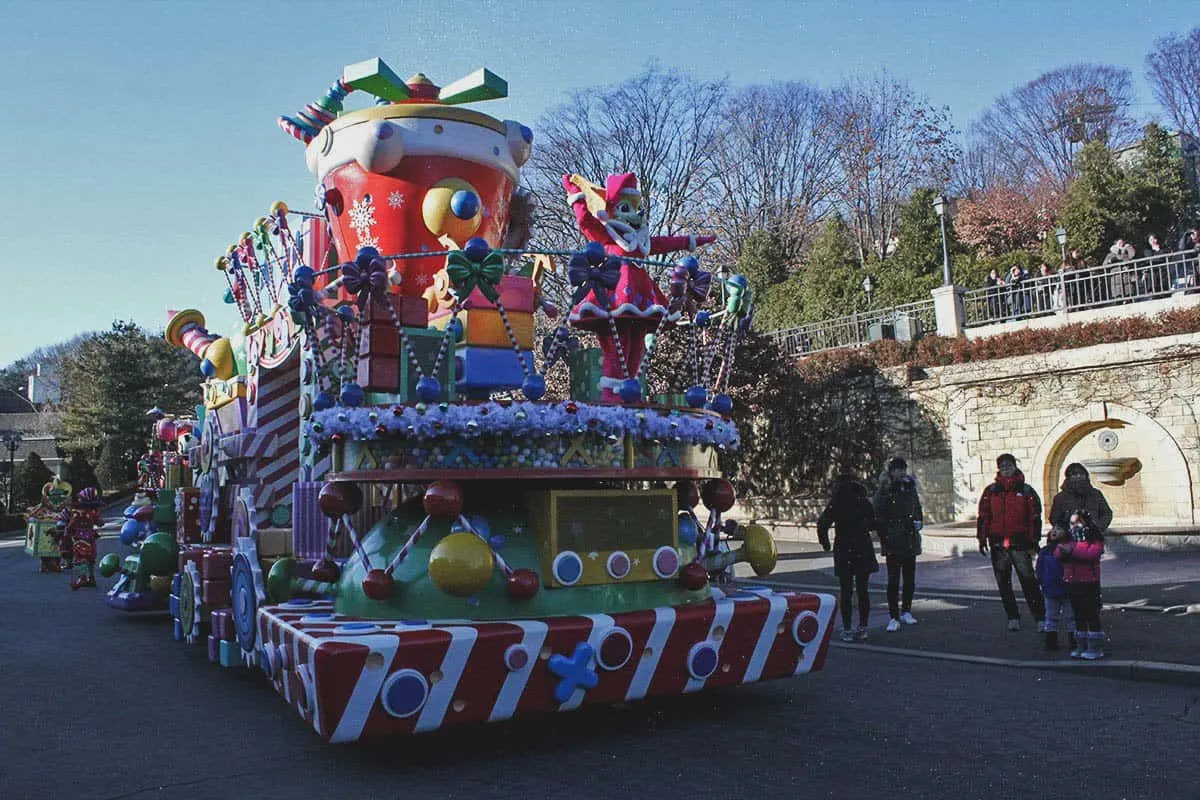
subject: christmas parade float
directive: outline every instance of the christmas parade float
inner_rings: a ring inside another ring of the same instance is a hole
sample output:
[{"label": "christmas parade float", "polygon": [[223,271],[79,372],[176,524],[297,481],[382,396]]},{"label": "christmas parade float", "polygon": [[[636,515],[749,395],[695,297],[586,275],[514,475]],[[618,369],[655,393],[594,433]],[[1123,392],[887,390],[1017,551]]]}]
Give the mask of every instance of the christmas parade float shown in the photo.
[{"label": "christmas parade float", "polygon": [[[601,187],[577,175],[563,178],[568,202],[589,245],[577,252],[529,250],[530,197],[517,184],[534,139],[530,128],[464,108],[463,104],[506,96],[506,82],[484,69],[443,88],[419,74],[403,82],[378,58],[349,66],[323,97],[278,124],[301,143],[316,181],[316,214],[277,204],[216,261],[243,324],[229,337],[210,333],[196,309],[172,313],[165,338],[199,357],[204,395],[187,458],[193,486],[178,488],[177,573],[169,601],[177,639],[207,643],[211,661],[259,667],[294,710],[323,737],[340,742],[798,675],[823,666],[835,604],[831,596],[735,587],[727,580],[736,561],[766,575],[776,564],[775,543],[760,525],[738,526],[722,518],[736,500],[718,459],[740,441],[725,388],[739,335],[748,324],[751,298],[744,278],[706,273],[692,255],[673,264],[654,256],[693,249],[711,238],[650,236],[645,201],[633,174],[610,175]],[[692,365],[686,395],[644,396],[654,345],[673,332],[690,343]],[[535,351],[535,315],[558,318],[542,282],[560,268],[570,287],[570,310]],[[571,397],[547,400],[546,371],[570,371]],[[347,112],[342,103],[352,91],[374,96],[374,105]],[[736,528],[742,543],[731,551],[723,533]],[[159,564],[131,569],[151,580]]]}]

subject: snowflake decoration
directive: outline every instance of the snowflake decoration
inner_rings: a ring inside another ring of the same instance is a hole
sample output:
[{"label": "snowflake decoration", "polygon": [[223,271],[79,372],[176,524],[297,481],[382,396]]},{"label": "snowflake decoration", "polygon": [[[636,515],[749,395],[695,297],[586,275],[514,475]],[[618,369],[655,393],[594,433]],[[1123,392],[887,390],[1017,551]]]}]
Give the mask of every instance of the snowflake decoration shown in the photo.
[{"label": "snowflake decoration", "polygon": [[361,239],[371,227],[376,224],[374,205],[364,198],[357,201],[353,204],[349,210],[350,225],[359,235]]},{"label": "snowflake decoration", "polygon": [[379,240],[367,230],[358,231],[359,239],[359,247],[371,247],[378,248],[379,244]]},{"label": "snowflake decoration", "polygon": [[387,199],[388,206],[394,209],[398,209],[404,206],[405,197],[397,190],[390,193]]}]

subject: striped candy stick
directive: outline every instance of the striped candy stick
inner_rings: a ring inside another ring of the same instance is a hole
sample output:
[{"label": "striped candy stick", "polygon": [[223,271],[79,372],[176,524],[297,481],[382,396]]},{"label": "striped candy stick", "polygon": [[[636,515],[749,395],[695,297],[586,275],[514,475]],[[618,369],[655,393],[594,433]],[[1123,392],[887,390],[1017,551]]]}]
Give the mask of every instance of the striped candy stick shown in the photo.
[{"label": "striped candy stick", "polygon": [[359,556],[365,570],[369,571],[371,568],[371,563],[368,555],[362,542],[362,538],[354,527],[351,518],[349,514],[344,514],[341,519],[345,525],[355,549]]},{"label": "striped candy stick", "polygon": [[418,524],[404,544],[397,552],[385,568],[385,572],[389,575],[393,574],[395,569],[405,560],[412,548],[419,540],[426,530],[430,521],[431,517],[427,515],[422,522]]},{"label": "striped candy stick", "polygon": [[494,304],[500,316],[504,328],[514,353],[521,365],[522,371],[527,377],[532,375],[531,365],[527,364],[509,320],[505,309],[498,294]]},{"label": "striped candy stick", "polygon": [[307,145],[326,125],[333,121],[343,108],[342,102],[353,89],[344,83],[342,79],[338,80],[330,86],[323,98],[307,105],[293,117],[281,116],[276,120],[281,129],[297,140]]},{"label": "striped candy stick", "polygon": [[459,525],[479,538],[486,544],[491,551],[498,565],[506,576],[511,576],[513,572],[512,568],[508,564],[488,539],[471,525],[464,515],[460,515],[458,519]]}]

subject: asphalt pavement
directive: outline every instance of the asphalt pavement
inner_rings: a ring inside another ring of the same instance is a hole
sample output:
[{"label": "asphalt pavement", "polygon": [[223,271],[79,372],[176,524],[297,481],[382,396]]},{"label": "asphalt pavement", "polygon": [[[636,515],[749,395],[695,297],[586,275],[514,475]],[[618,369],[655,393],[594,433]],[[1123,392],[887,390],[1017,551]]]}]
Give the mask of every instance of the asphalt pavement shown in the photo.
[{"label": "asphalt pavement", "polygon": [[[1003,667],[1073,670],[1118,677],[1200,685],[1200,552],[1133,551],[1106,555],[1102,562],[1103,610],[1101,619],[1108,635],[1107,658],[1091,663],[1069,658],[1065,649],[1049,652],[1024,603],[1018,582],[1013,583],[1022,615],[1022,631],[1009,632],[988,558],[974,553],[957,557],[921,556],[918,561],[913,612],[919,623],[887,633],[886,567],[871,577],[872,610],[868,640],[863,644],[835,642],[838,647],[878,650],[900,656],[966,661]],[[838,593],[831,557],[813,543],[781,543],[778,568],[767,578],[754,577],[745,564],[738,564],[738,575],[743,581]]]}]

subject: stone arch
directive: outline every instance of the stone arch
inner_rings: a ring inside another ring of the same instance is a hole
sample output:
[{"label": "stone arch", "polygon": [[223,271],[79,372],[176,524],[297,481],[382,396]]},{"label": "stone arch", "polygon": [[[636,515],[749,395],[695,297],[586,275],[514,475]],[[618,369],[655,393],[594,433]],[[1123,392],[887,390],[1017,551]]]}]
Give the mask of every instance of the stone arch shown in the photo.
[{"label": "stone arch", "polygon": [[[1097,401],[1066,415],[1051,428],[1038,445],[1028,477],[1048,508],[1050,500],[1058,490],[1061,474],[1070,457],[1079,453],[1087,436],[1106,428],[1120,431],[1126,452],[1138,456],[1139,470],[1129,483],[1136,482],[1129,492],[1111,486],[1099,485],[1113,506],[1118,525],[1122,517],[1166,523],[1190,524],[1196,521],[1189,464],[1174,436],[1157,420],[1128,406]],[[1121,508],[1122,498],[1126,493],[1125,508]],[[1132,488],[1139,492],[1135,498]]]}]

